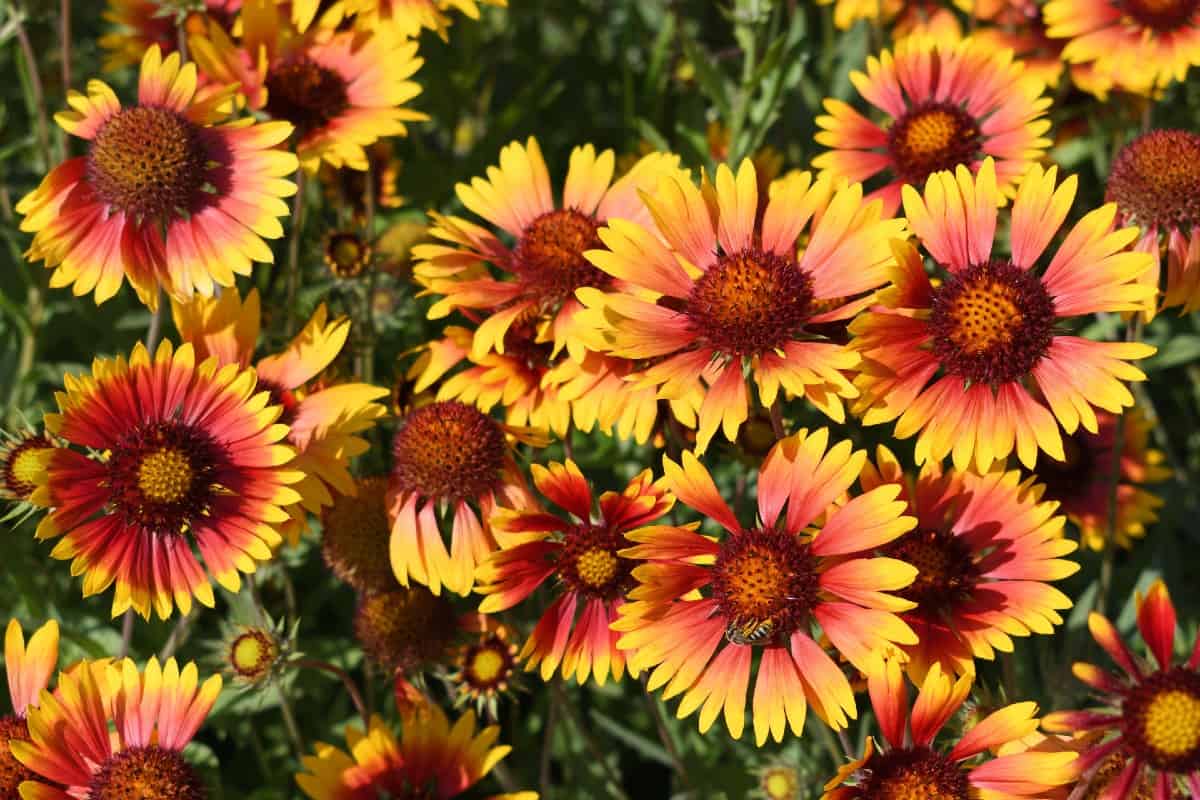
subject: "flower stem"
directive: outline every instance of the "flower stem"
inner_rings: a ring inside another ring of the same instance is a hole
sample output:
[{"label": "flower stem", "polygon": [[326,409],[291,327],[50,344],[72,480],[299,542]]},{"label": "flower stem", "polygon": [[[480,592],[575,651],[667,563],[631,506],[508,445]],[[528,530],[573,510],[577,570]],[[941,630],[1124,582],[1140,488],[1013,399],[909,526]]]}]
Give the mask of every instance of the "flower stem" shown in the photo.
[{"label": "flower stem", "polygon": [[658,736],[669,756],[675,770],[685,788],[690,788],[691,784],[685,764],[678,750],[667,726],[657,700],[646,688],[648,676],[642,675],[643,695],[657,730]]},{"label": "flower stem", "polygon": [[131,608],[125,611],[122,620],[122,633],[121,643],[117,655],[117,660],[122,660],[128,656],[130,650],[134,621],[134,610]]},{"label": "flower stem", "polygon": [[769,411],[771,424],[774,435],[778,441],[786,438],[787,434],[783,419],[781,403],[778,397],[772,404]]},{"label": "flower stem", "polygon": [[849,738],[848,731],[844,728],[836,728],[836,734],[843,752],[848,759],[852,761],[856,760],[855,749]]},{"label": "flower stem", "polygon": [[305,753],[305,746],[289,699],[280,682],[275,680],[273,683],[280,702],[280,710],[292,745],[295,751],[297,760],[302,759]]},{"label": "flower stem", "polygon": [[49,137],[49,129],[44,92],[34,51],[23,22],[23,11],[14,10],[14,31],[28,72],[30,100],[35,112],[35,129],[40,152],[42,156],[44,170],[49,170],[53,162]]},{"label": "flower stem", "polygon": [[[71,0],[60,0],[59,23],[62,90],[64,94],[70,91],[72,83],[72,15]],[[67,155],[67,138],[63,129],[59,128],[57,132],[61,159],[65,159]]]},{"label": "flower stem", "polygon": [[181,615],[158,656],[160,662],[164,662],[171,658],[188,637],[190,625],[194,617],[193,611],[189,611],[189,613]]},{"label": "flower stem", "polygon": [[359,713],[365,727],[364,730],[369,730],[370,724],[370,716],[360,690],[353,678],[343,669],[331,663],[322,660],[305,658],[296,662],[297,667],[324,671],[337,677],[342,681],[352,702]]},{"label": "flower stem", "polygon": [[553,739],[559,717],[557,703],[552,702],[548,704],[547,719],[543,736],[543,747],[539,767],[539,784],[541,797],[550,797],[551,763],[551,758],[553,750]]},{"label": "flower stem", "polygon": [[163,317],[165,313],[165,307],[170,303],[164,290],[160,288],[157,301],[157,306],[150,318],[145,339],[145,346],[152,360],[155,351],[161,338],[163,321]]}]

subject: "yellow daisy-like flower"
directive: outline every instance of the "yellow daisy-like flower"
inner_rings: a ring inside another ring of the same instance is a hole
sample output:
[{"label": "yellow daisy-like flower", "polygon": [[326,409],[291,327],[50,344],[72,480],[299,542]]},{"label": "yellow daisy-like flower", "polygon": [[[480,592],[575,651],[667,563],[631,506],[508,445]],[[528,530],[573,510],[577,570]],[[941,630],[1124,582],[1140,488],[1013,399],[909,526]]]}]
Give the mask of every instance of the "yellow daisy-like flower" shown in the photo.
[{"label": "yellow daisy-like flower", "polygon": [[[435,31],[444,42],[447,38],[447,31],[453,19],[446,13],[456,11],[473,20],[480,19],[480,3],[500,7],[507,7],[507,0],[343,0],[347,13],[355,16],[355,26],[362,30],[390,29],[402,38],[417,38],[424,29]],[[316,0],[307,0],[311,5],[316,5]]]}]

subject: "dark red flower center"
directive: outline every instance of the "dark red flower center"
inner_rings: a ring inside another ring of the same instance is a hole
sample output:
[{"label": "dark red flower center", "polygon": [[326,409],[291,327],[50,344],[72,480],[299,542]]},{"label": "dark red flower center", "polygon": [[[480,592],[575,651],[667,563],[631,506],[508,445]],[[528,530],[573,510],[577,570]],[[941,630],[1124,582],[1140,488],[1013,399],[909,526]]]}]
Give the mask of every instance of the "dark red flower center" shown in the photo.
[{"label": "dark red flower center", "polygon": [[29,733],[25,719],[12,715],[0,717],[0,798],[19,798],[18,788],[23,781],[34,780],[39,777],[13,756],[7,743],[11,741],[29,741]]},{"label": "dark red flower center", "polygon": [[972,383],[1000,384],[1016,380],[1028,374],[1046,353],[1052,341],[1055,313],[1053,301],[1038,276],[1005,260],[995,259],[984,264],[972,265],[959,273],[949,275],[944,284],[934,291],[929,322],[934,353],[947,373],[958,375]]},{"label": "dark red flower center", "polygon": [[283,60],[272,66],[267,73],[265,84],[268,94],[266,110],[272,117],[290,122],[296,127],[297,135],[301,137],[330,123],[349,107],[346,80],[336,72],[304,56]]},{"label": "dark red flower center", "polygon": [[1072,502],[1087,498],[1098,480],[1107,481],[1111,475],[1111,451],[1113,443],[1113,427],[1102,423],[1097,435],[1090,434],[1081,428],[1073,435],[1063,437],[1064,461],[1058,461],[1043,452],[1039,454],[1034,470],[1039,482],[1045,486],[1044,499],[1057,501],[1068,507]]},{"label": "dark red flower center", "polygon": [[736,356],[752,356],[767,353],[791,341],[800,331],[813,312],[812,278],[790,258],[753,248],[731,254],[724,254],[696,280],[685,308],[697,337],[705,337],[718,352]]},{"label": "dark red flower center", "polygon": [[18,500],[28,500],[35,490],[38,478],[44,472],[46,455],[54,450],[54,443],[41,434],[24,436],[6,448],[0,450],[0,477],[3,481],[0,485],[0,497],[8,497]]},{"label": "dark red flower center", "polygon": [[1200,135],[1183,130],[1155,130],[1142,135],[1123,147],[1114,160],[1107,183],[1106,200],[1116,203],[1123,214],[1141,226],[1177,227],[1186,232],[1200,224]]},{"label": "dark red flower center", "polygon": [[177,535],[187,531],[195,520],[207,513],[218,491],[218,473],[227,460],[222,447],[205,431],[176,420],[139,424],[123,436],[114,447],[108,463],[108,478],[112,510],[124,518],[125,524],[166,535]]},{"label": "dark red flower center", "polygon": [[559,576],[572,589],[586,596],[607,600],[612,600],[624,594],[631,586],[631,572],[636,563],[618,555],[618,551],[630,545],[622,533],[607,526],[584,523],[572,527],[564,537],[559,565]]},{"label": "dark red flower center", "polygon": [[1134,754],[1152,766],[1162,771],[1185,774],[1200,768],[1200,674],[1183,666],[1152,674],[1129,689],[1122,704],[1123,732],[1127,745]]},{"label": "dark red flower center", "polygon": [[380,476],[358,480],[356,497],[338,495],[323,512],[321,547],[323,559],[336,577],[361,591],[380,590],[394,587],[397,583],[390,566],[389,545],[390,526],[386,506],[386,480]]},{"label": "dark red flower center", "polygon": [[902,536],[883,549],[883,555],[907,562],[918,570],[918,575],[910,586],[895,593],[917,604],[920,611],[936,614],[943,613],[952,614],[957,606],[969,598],[980,577],[971,550],[962,537],[949,532],[928,530],[915,530]]},{"label": "dark red flower center", "polygon": [[198,126],[173,111],[155,107],[137,106],[120,111],[100,127],[91,144],[87,158],[88,181],[102,201],[137,220],[150,219],[160,220],[190,212],[203,188],[209,159]]},{"label": "dark red flower center", "polygon": [[597,234],[599,223],[594,217],[573,209],[561,209],[545,213],[533,220],[523,231],[514,249],[514,270],[526,282],[528,295],[533,299],[538,300],[544,311],[553,311],[563,302],[573,296],[576,289],[583,287],[603,288],[611,284],[611,276],[591,264],[583,255],[585,251],[603,246]]},{"label": "dark red flower center", "polygon": [[398,488],[404,492],[415,492],[426,497],[465,499],[481,497],[498,486],[507,448],[503,431],[493,420],[473,407],[451,401],[434,403],[414,410],[396,434],[393,443],[394,466],[392,474]]},{"label": "dark red flower center", "polygon": [[461,679],[469,691],[478,695],[492,694],[506,689],[515,669],[514,649],[511,644],[499,636],[492,634],[482,640],[469,645],[463,653],[462,660]]},{"label": "dark red flower center", "polygon": [[932,173],[944,170],[952,170],[960,164],[969,166],[979,157],[983,139],[979,123],[955,103],[930,101],[912,108],[893,123],[888,133],[888,149],[894,163],[894,171],[903,182],[920,187]]},{"label": "dark red flower center", "polygon": [[253,628],[245,630],[230,643],[228,651],[228,660],[235,674],[248,681],[259,681],[266,677],[275,663],[279,653],[274,637],[264,630]]},{"label": "dark red flower center", "polygon": [[368,594],[361,597],[353,620],[353,629],[366,654],[386,669],[405,672],[445,656],[458,626],[453,605],[444,597],[434,595],[422,586]]},{"label": "dark red flower center", "polygon": [[1127,14],[1139,23],[1160,33],[1170,33],[1185,27],[1192,19],[1200,6],[1200,0],[1122,0],[1120,5]]},{"label": "dark red flower center", "polygon": [[798,539],[796,535],[773,529],[753,528],[724,538],[713,569],[712,594],[723,617],[728,620],[727,637],[732,642],[742,644],[764,644],[789,635],[807,624],[817,602],[818,586],[817,563],[808,543]]},{"label": "dark red flower center", "polygon": [[857,796],[871,800],[966,800],[970,796],[967,775],[959,766],[944,756],[924,747],[895,749],[873,754],[863,767],[866,777],[865,781],[857,787]]},{"label": "dark red flower center", "polygon": [[371,259],[371,246],[356,233],[351,231],[339,231],[330,234],[325,240],[324,256],[326,264],[335,277],[346,279],[357,277],[364,272]]},{"label": "dark red flower center", "polygon": [[200,778],[179,752],[154,745],[124,750],[110,757],[95,774],[90,785],[87,800],[200,800],[205,800],[208,794]]}]

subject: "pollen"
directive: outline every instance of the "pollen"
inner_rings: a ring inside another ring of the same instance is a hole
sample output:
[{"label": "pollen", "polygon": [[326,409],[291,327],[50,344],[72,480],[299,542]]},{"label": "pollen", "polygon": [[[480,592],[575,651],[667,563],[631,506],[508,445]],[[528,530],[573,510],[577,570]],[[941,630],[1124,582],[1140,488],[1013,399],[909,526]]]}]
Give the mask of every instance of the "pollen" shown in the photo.
[{"label": "pollen", "polygon": [[1197,0],[1124,0],[1122,7],[1125,13],[1141,24],[1162,33],[1176,32],[1187,24],[1194,16],[1200,4]]},{"label": "pollen", "polygon": [[611,551],[595,548],[584,552],[576,561],[576,570],[582,581],[591,586],[597,587],[602,586],[609,582],[616,573],[618,565],[618,559]]},{"label": "pollen", "polygon": [[95,774],[89,788],[88,800],[129,800],[134,797],[140,800],[206,800],[207,793],[198,775],[177,751],[153,745],[147,747],[133,748],[119,752],[108,759]]},{"label": "pollen", "polygon": [[906,184],[921,185],[931,173],[943,170],[952,170],[960,164],[969,164],[979,157],[982,138],[979,123],[958,105],[944,102],[929,102],[913,108],[894,122],[889,131],[888,146],[897,174]]},{"label": "pollen", "polygon": [[393,440],[393,480],[402,492],[415,492],[425,497],[460,499],[481,497],[499,485],[507,448],[503,431],[496,422],[473,407],[452,401],[434,403],[412,411]]},{"label": "pollen", "polygon": [[283,60],[269,69],[265,82],[268,95],[266,110],[272,117],[290,122],[296,127],[298,136],[302,137],[325,126],[342,114],[349,106],[346,80],[336,72],[304,56]]},{"label": "pollen", "polygon": [[467,691],[475,695],[484,695],[504,690],[511,679],[515,663],[515,648],[501,637],[494,634],[465,648],[462,660],[461,678]]},{"label": "pollen", "polygon": [[0,448],[0,498],[27,500],[31,497],[44,473],[48,459],[55,449],[52,442],[43,435],[26,435]]},{"label": "pollen", "polygon": [[278,648],[273,637],[263,630],[257,629],[247,629],[233,640],[229,648],[229,661],[232,668],[237,675],[248,681],[258,681],[266,677],[275,663],[279,653]]},{"label": "pollen", "polygon": [[770,621],[777,635],[788,635],[807,623],[817,600],[817,582],[816,561],[807,544],[794,535],[775,530],[756,528],[725,539],[714,566],[713,595],[724,617],[732,622],[744,622],[748,620]]},{"label": "pollen", "polygon": [[884,551],[887,556],[907,562],[918,570],[918,575],[910,586],[897,592],[900,596],[917,603],[921,610],[934,613],[951,612],[956,606],[969,598],[979,576],[970,549],[960,536],[941,531],[917,530],[904,535],[888,546]]},{"label": "pollen", "polygon": [[967,776],[959,767],[944,756],[923,747],[899,749],[873,755],[863,767],[868,777],[858,790],[858,795],[873,800],[967,800],[969,788]]},{"label": "pollen", "polygon": [[145,455],[138,469],[138,486],[144,496],[150,501],[160,503],[175,503],[185,497],[190,489],[193,478],[193,473],[190,463],[185,455],[176,449],[161,449]]},{"label": "pollen", "polygon": [[514,270],[527,283],[530,296],[541,300],[544,307],[556,306],[573,295],[576,289],[584,287],[604,288],[612,281],[610,276],[587,261],[583,252],[603,246],[597,235],[599,224],[595,218],[574,209],[561,209],[542,214],[526,226],[514,250]]},{"label": "pollen", "polygon": [[0,798],[19,798],[18,788],[23,781],[34,780],[37,776],[14,757],[8,745],[9,741],[29,741],[29,735],[26,720],[13,715],[0,717]]},{"label": "pollen", "polygon": [[707,338],[716,350],[734,356],[756,356],[777,349],[795,337],[813,313],[812,278],[791,259],[756,249],[748,249],[737,253],[723,255],[698,278],[686,303],[686,310],[696,336]]},{"label": "pollen", "polygon": [[360,599],[353,623],[354,631],[366,654],[385,669],[406,672],[447,655],[456,627],[456,617],[452,605],[443,597],[435,596],[423,587],[367,594]]},{"label": "pollen", "polygon": [[572,528],[564,535],[559,577],[574,590],[587,596],[608,600],[620,596],[630,585],[633,562],[618,555],[618,550],[629,545],[623,534],[604,525],[583,524]]},{"label": "pollen", "polygon": [[1106,200],[1116,202],[1122,214],[1144,227],[1175,227],[1186,231],[1200,223],[1200,135],[1183,130],[1155,130],[1139,136],[1121,149],[1113,162],[1106,190]]},{"label": "pollen", "polygon": [[202,143],[200,129],[193,123],[172,111],[161,108],[139,106],[120,111],[100,128],[91,145],[87,160],[88,179],[101,199],[116,209],[138,220],[151,219],[160,220],[190,211],[202,193],[208,159]]},{"label": "pollen", "polygon": [[324,260],[330,271],[336,277],[342,279],[351,279],[362,274],[370,263],[372,252],[370,245],[357,234],[351,231],[337,231],[329,234],[326,238],[324,246]]},{"label": "pollen", "polygon": [[321,550],[325,563],[337,578],[361,591],[377,591],[395,587],[396,581],[390,566],[389,545],[390,524],[387,516],[386,499],[387,481],[382,477],[371,477],[357,480],[355,497],[337,494],[332,504],[323,510]]},{"label": "pollen", "polygon": [[1124,734],[1134,753],[1153,766],[1164,771],[1184,773],[1200,768],[1200,673],[1181,667],[1155,673],[1131,689],[1123,702]]},{"label": "pollen", "polygon": [[1037,276],[1004,260],[992,260],[985,264],[975,265],[949,277],[934,293],[929,324],[933,340],[933,351],[946,371],[973,383],[999,384],[1019,379],[1030,372],[1046,353],[1052,341],[1055,316],[1053,301]]}]

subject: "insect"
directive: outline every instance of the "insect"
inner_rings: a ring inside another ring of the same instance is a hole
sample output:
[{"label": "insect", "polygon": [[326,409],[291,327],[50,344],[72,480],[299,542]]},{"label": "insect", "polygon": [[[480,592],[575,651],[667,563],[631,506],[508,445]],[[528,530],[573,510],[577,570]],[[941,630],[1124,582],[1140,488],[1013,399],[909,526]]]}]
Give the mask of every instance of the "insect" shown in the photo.
[{"label": "insect", "polygon": [[744,645],[751,645],[763,643],[773,635],[775,630],[774,622],[771,618],[759,619],[746,619],[748,620],[736,619],[729,623],[725,632],[726,639],[733,644]]}]

